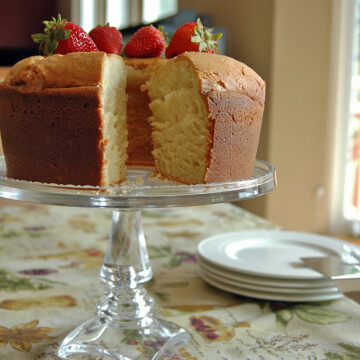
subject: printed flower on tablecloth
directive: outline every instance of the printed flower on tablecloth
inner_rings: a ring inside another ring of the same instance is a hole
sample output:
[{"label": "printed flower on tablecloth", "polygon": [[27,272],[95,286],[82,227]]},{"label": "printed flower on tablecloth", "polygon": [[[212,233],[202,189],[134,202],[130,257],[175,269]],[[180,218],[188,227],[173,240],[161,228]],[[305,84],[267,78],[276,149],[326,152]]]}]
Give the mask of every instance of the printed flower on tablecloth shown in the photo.
[{"label": "printed flower on tablecloth", "polygon": [[0,223],[11,222],[18,222],[22,221],[22,218],[20,217],[13,216],[12,214],[4,213],[0,218]]},{"label": "printed flower on tablecloth", "polygon": [[34,320],[34,321],[22,324],[16,325],[11,328],[0,326],[0,347],[6,346],[9,343],[13,348],[22,352],[29,352],[32,347],[31,343],[38,343],[44,340],[48,340],[54,337],[47,335],[57,329],[45,327],[37,327],[39,320]]},{"label": "printed flower on tablecloth", "polygon": [[[163,345],[163,343],[149,340],[144,341],[136,334],[131,331],[128,331],[126,342],[125,340],[126,345],[134,346],[140,355],[136,358],[149,358],[155,354]],[[186,348],[182,348],[178,350],[177,354],[164,354],[164,357],[169,360],[198,360],[194,357],[189,352],[184,349]]]},{"label": "printed flower on tablecloth", "polygon": [[87,249],[82,249],[63,252],[58,253],[54,253],[42,255],[32,256],[31,258],[47,259],[46,260],[54,258],[72,261],[69,264],[61,266],[60,268],[70,268],[93,269],[98,269],[102,265],[104,254],[101,250],[94,248],[89,248]]},{"label": "printed flower on tablecloth", "polygon": [[342,352],[341,353],[337,352],[332,352],[332,351],[325,353],[326,359],[331,360],[353,360],[360,359],[360,345],[357,345],[345,343],[339,343],[338,345],[343,348],[347,351],[346,353]]},{"label": "printed flower on tablecloth", "polygon": [[58,272],[58,271],[54,269],[43,268],[39,268],[37,269],[31,269],[23,270],[19,271],[20,274],[29,275],[37,275],[35,276],[42,275],[47,275],[49,274]]},{"label": "printed flower on tablecloth", "polygon": [[253,332],[249,329],[242,333],[241,337],[238,338],[239,344],[241,344],[247,348],[249,358],[253,358],[251,354],[256,354],[256,359],[310,359],[317,359],[314,355],[313,349],[318,347],[319,344],[310,340],[309,334],[293,334],[285,332],[281,333],[264,332],[255,328]]},{"label": "printed flower on tablecloth", "polygon": [[169,265],[172,267],[178,266],[184,263],[188,264],[195,263],[197,262],[196,255],[185,251],[178,251],[172,256],[169,262]]},{"label": "printed flower on tablecloth", "polygon": [[[2,225],[0,225],[0,238],[6,239],[17,238],[22,238],[25,236],[29,236],[33,238],[37,238],[45,236],[49,234],[50,233],[43,231],[47,229],[47,228],[42,226],[40,227],[33,227],[35,226],[29,227],[24,227],[22,231],[9,228],[6,227]],[[5,222],[0,219],[0,223]]]},{"label": "printed flower on tablecloth", "polygon": [[0,226],[0,238],[3,239],[7,239],[18,238],[22,236],[22,233],[19,231],[11,229],[8,229],[1,225]]},{"label": "printed flower on tablecloth", "polygon": [[148,250],[150,259],[152,259],[170,257],[169,262],[169,266],[171,267],[175,267],[180,265],[183,263],[195,263],[197,262],[196,255],[192,253],[185,251],[178,251],[173,254],[170,246],[154,246],[148,245]]},{"label": "printed flower on tablecloth", "polygon": [[43,298],[39,297],[15,299],[11,299],[3,300],[0,304],[0,308],[7,310],[16,310],[14,311],[25,310],[35,308],[63,307],[71,307],[76,306],[76,299],[69,295],[62,295],[58,296],[45,297]]},{"label": "printed flower on tablecloth", "polygon": [[0,291],[8,291],[31,290],[41,290],[48,289],[53,287],[52,282],[50,286],[49,281],[45,284],[40,278],[38,282],[28,278],[16,276],[9,271],[5,269],[0,269]]},{"label": "printed flower on tablecloth", "polygon": [[324,325],[332,324],[337,323],[343,323],[351,319],[350,315],[340,311],[329,309],[323,307],[329,302],[323,302],[304,304],[296,304],[292,306],[289,306],[281,302],[273,302],[269,305],[276,316],[276,320],[277,326],[281,328],[285,328],[292,319],[296,316],[304,321],[317,324]]},{"label": "printed flower on tablecloth", "polygon": [[[221,341],[233,339],[234,335],[234,326],[228,326],[223,324],[222,322],[215,318],[207,315],[203,315],[199,316],[194,316],[190,317],[191,325],[196,332],[201,335],[204,340],[213,341]],[[243,323],[238,323],[235,327],[250,327],[249,323],[245,322]]]},{"label": "printed flower on tablecloth", "polygon": [[82,230],[83,231],[87,233],[91,233],[95,232],[96,226],[96,224],[84,218],[77,217],[77,218],[68,220],[69,225],[74,229]]},{"label": "printed flower on tablecloth", "polygon": [[166,317],[183,315],[191,313],[209,311],[214,310],[218,307],[215,305],[202,304],[198,305],[189,305],[169,306],[163,306],[162,309]]},{"label": "printed flower on tablecloth", "polygon": [[171,247],[169,246],[161,246],[147,245],[147,249],[149,254],[149,258],[151,259],[162,258],[166,257],[171,256]]},{"label": "printed flower on tablecloth", "polygon": [[33,238],[38,238],[40,237],[49,235],[49,233],[44,230],[48,230],[48,228],[44,226],[28,226],[24,227],[25,234]]},{"label": "printed flower on tablecloth", "polygon": [[43,255],[35,256],[35,258],[44,259],[58,258],[66,260],[76,259],[97,258],[103,259],[104,254],[101,250],[94,248],[89,248],[87,249],[83,249],[64,252],[60,253],[56,253]]}]

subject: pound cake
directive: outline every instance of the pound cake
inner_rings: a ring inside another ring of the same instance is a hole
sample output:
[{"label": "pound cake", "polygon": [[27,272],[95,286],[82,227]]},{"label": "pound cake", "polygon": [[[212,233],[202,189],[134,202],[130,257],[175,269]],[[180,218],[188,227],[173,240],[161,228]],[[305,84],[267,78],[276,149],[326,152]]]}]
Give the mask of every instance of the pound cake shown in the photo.
[{"label": "pound cake", "polygon": [[126,165],[154,165],[156,172],[166,178],[185,184],[221,182],[248,178],[252,174],[260,133],[265,97],[265,83],[254,71],[244,64],[224,55],[195,52],[185,52],[172,59],[123,59],[117,55],[108,55],[102,52],[87,52],[45,57],[37,56],[23,60],[14,66],[0,88],[0,129],[7,168],[7,176],[11,178],[48,183],[83,185],[117,185],[126,178]]},{"label": "pound cake", "polygon": [[126,110],[126,77],[125,68],[122,58],[117,55],[108,55],[103,52],[91,52],[87,53],[71,53],[64,55],[54,55],[47,57],[38,56],[27,58],[14,65],[4,82],[0,86],[0,129],[7,170],[7,176],[16,179],[49,183],[81,185],[115,185],[123,181],[126,176],[125,168],[127,141]]},{"label": "pound cake", "polygon": [[23,180],[60,184],[104,186],[115,186],[126,180],[126,166],[153,166],[157,175],[186,184],[224,182],[247,178],[252,175],[259,139],[265,100],[265,83],[254,71],[244,64],[229,57],[215,54],[221,34],[214,34],[213,29],[204,27],[200,19],[178,26],[166,49],[166,36],[161,27],[143,26],[130,37],[123,50],[127,58],[122,59],[122,36],[117,29],[108,25],[95,27],[89,34],[76,24],[61,18],[60,13],[57,18],[43,22],[45,32],[31,35],[45,56],[34,56],[16,63],[0,87],[0,129],[8,177]]}]

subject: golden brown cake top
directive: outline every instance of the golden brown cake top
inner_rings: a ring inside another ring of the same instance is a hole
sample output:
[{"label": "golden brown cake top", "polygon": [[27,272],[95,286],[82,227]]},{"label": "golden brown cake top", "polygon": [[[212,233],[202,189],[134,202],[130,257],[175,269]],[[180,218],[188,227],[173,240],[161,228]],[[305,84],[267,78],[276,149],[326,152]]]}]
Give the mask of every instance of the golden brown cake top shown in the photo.
[{"label": "golden brown cake top", "polygon": [[253,100],[263,105],[265,101],[265,82],[257,73],[245,64],[228,56],[210,53],[194,52],[186,52],[179,55],[171,61],[182,61],[187,60],[193,65],[201,82],[201,89],[204,94],[214,91],[232,91],[239,92],[247,96]]},{"label": "golden brown cake top", "polygon": [[100,85],[104,69],[104,65],[107,56],[118,56],[116,55],[108,55],[103,52],[93,52],[83,53],[79,52],[77,53],[71,53],[64,55],[54,55],[47,57],[39,56],[35,56],[24,59],[15,64],[10,71],[4,81],[5,84],[16,86],[25,91],[39,91],[46,88],[61,88],[87,86],[95,86]]}]

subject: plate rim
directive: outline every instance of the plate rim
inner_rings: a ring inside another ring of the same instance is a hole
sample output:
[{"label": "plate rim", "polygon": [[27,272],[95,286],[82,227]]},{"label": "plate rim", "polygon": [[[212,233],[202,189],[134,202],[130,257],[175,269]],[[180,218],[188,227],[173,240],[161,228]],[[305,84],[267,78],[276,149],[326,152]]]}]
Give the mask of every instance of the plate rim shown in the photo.
[{"label": "plate rim", "polygon": [[[274,287],[306,289],[315,288],[327,288],[336,287],[335,283],[330,279],[324,277],[317,279],[307,279],[309,280],[294,279],[288,280],[290,279],[268,278],[263,278],[259,276],[241,273],[236,274],[236,273],[226,269],[217,267],[216,265],[208,263],[205,260],[198,257],[198,261],[199,267],[202,267],[209,272],[213,272],[219,276],[249,284],[256,284],[260,286],[267,286],[264,284],[274,284],[270,286]],[[211,266],[215,266],[215,269],[209,267]],[[329,285],[333,284],[333,286]]]},{"label": "plate rim", "polygon": [[340,292],[336,293],[331,296],[321,296],[319,295],[302,297],[297,295],[293,296],[288,294],[274,294],[262,292],[240,288],[233,288],[230,286],[224,285],[214,280],[210,279],[205,276],[201,275],[202,279],[207,283],[211,285],[224,291],[229,292],[235,294],[262,300],[273,301],[299,302],[310,302],[319,301],[336,300],[345,296]]},{"label": "plate rim", "polygon": [[200,272],[205,274],[209,276],[215,280],[224,282],[225,285],[229,285],[238,288],[247,289],[257,291],[263,291],[269,293],[277,293],[293,295],[305,294],[320,294],[335,293],[339,292],[336,286],[329,288],[307,288],[285,287],[263,286],[229,279],[216,274],[214,274],[204,268],[200,268]]}]

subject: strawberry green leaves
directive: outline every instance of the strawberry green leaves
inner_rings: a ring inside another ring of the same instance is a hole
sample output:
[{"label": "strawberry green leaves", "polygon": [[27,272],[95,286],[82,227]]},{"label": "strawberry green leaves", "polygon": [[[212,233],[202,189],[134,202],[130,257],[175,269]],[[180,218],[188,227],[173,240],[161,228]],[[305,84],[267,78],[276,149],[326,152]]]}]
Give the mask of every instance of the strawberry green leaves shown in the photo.
[{"label": "strawberry green leaves", "polygon": [[62,19],[60,13],[57,19],[53,18],[49,21],[42,21],[45,26],[43,33],[33,34],[32,37],[33,41],[40,44],[40,51],[43,55],[48,56],[54,54],[64,54],[74,52],[84,52],[99,51],[93,40],[90,37],[81,27],[74,23]]},{"label": "strawberry green leaves", "polygon": [[213,52],[219,52],[218,48],[217,47],[217,41],[222,37],[222,33],[217,33],[213,34],[213,28],[208,28],[204,27],[199,17],[197,20],[197,26],[195,26],[194,30],[194,34],[196,34],[191,37],[191,42],[192,42],[199,45],[199,52],[206,52],[210,50],[213,50]]},{"label": "strawberry green leaves", "polygon": [[56,20],[53,16],[51,21],[44,20],[43,23],[45,26],[44,33],[39,33],[31,35],[34,42],[40,44],[39,49],[41,53],[47,56],[53,54],[58,45],[58,40],[65,40],[69,38],[72,32],[68,29],[65,29],[66,20],[62,20],[60,13]]}]

